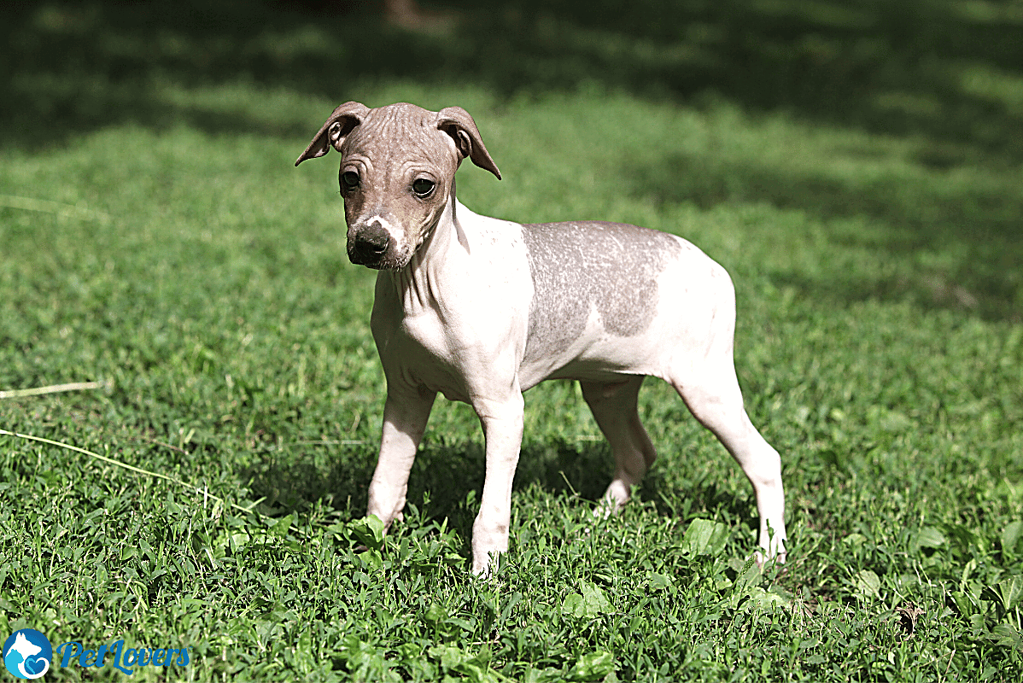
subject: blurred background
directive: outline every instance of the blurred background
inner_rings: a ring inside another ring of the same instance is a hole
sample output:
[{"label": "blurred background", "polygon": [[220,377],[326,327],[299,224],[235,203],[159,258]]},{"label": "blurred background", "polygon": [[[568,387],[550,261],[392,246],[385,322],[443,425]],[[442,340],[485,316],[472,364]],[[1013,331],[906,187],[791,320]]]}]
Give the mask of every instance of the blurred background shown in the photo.
[{"label": "blurred background", "polygon": [[124,120],[155,127],[181,120],[213,130],[239,125],[193,107],[176,106],[159,95],[161,83],[191,85],[245,81],[339,99],[359,82],[399,77],[433,84],[472,81],[507,99],[575,88],[588,81],[626,90],[642,97],[690,102],[723,97],[751,110],[783,110],[827,124],[852,125],[893,134],[924,134],[934,141],[924,163],[945,168],[982,153],[1017,164],[1023,149],[1023,3],[1011,0],[841,0],[446,0],[350,0],[155,2],[27,2],[5,3],[2,12],[2,143],[32,147]]},{"label": "blurred background", "polygon": [[[130,124],[158,130],[183,125],[210,134],[242,131],[295,139],[308,136],[315,115],[295,102],[323,101],[323,107],[383,90],[403,99],[431,92],[485,92],[493,112],[561,93],[585,93],[595,103],[607,92],[693,111],[726,107],[750,117],[777,116],[806,129],[854,131],[873,136],[871,144],[850,143],[836,155],[865,163],[884,157],[890,140],[912,141],[901,159],[923,173],[954,173],[962,167],[1000,178],[946,195],[882,181],[852,186],[828,173],[779,173],[777,162],[763,167],[671,153],[623,170],[654,202],[686,202],[704,208],[738,200],[800,210],[825,218],[852,216],[881,220],[893,228],[887,249],[952,249],[959,255],[926,298],[996,319],[1020,320],[1023,198],[1003,183],[1023,163],[1023,3],[1018,0],[631,0],[349,0],[154,2],[6,2],[0,13],[0,146],[34,152],[105,127]],[[872,296],[901,285],[889,282],[855,296]]]},{"label": "blurred background", "polygon": [[0,146],[38,152],[98,129],[128,124],[159,130],[181,125],[211,134],[245,131],[279,137],[307,137],[312,124],[309,109],[294,104],[304,96],[330,105],[399,84],[386,92],[402,98],[433,91],[485,93],[494,111],[561,93],[586,93],[595,102],[606,92],[693,110],[726,106],[749,117],[776,116],[808,129],[854,131],[872,135],[875,146],[851,143],[837,153],[861,162],[884,156],[886,140],[911,140],[905,161],[924,173],[957,173],[961,168],[1003,179],[948,194],[898,189],[886,181],[852,187],[828,174],[778,174],[777,165],[723,164],[674,152],[627,171],[654,201],[689,202],[706,209],[728,201],[762,202],[827,218],[851,216],[879,219],[893,228],[889,249],[954,248],[960,264],[946,273],[930,299],[992,318],[1020,320],[1023,286],[1021,194],[1005,188],[1005,178],[1023,163],[1023,3],[1018,0],[631,0],[350,0],[154,2],[6,2],[0,12]]}]

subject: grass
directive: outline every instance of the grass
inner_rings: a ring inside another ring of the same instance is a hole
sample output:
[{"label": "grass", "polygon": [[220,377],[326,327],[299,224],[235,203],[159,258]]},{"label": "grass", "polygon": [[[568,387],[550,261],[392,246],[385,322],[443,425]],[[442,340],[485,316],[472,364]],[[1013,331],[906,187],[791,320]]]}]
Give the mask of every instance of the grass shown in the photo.
[{"label": "grass", "polygon": [[[1023,673],[1023,186],[1019,184],[1020,14],[1015,3],[686,3],[665,14],[664,3],[638,2],[628,18],[608,11],[610,3],[445,3],[463,17],[455,35],[403,32],[363,11],[220,3],[214,12],[92,4],[22,3],[4,10],[5,70],[0,146],[0,401],[0,637],[27,626],[63,642],[189,649],[189,665],[136,669],[139,680],[595,680],[1016,681]],[[737,365],[749,413],[784,457],[790,540],[789,564],[760,572],[749,562],[756,522],[751,490],[734,463],[665,385],[648,382],[640,411],[661,456],[621,518],[599,522],[589,514],[611,474],[610,455],[574,384],[546,383],[526,394],[526,432],[513,500],[512,545],[495,580],[479,583],[467,571],[468,541],[483,481],[482,440],[471,409],[439,400],[413,472],[406,520],[385,539],[362,516],[376,452],[384,385],[368,328],[373,274],[346,262],[334,157],[294,169],[291,164],[332,107],[344,100],[464,106],[474,114],[504,181],[467,166],[459,175],[459,197],[476,211],[526,222],[585,217],[629,221],[685,235],[729,269],[738,291]],[[70,666],[46,674],[54,680],[112,680],[123,672]],[[93,381],[86,390],[31,396],[21,390]]]}]

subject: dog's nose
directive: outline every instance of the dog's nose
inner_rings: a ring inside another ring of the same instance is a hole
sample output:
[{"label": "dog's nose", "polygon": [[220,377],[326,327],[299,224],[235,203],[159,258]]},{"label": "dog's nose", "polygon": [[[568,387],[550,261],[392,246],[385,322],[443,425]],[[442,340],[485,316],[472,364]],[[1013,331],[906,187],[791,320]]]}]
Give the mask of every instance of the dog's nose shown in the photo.
[{"label": "dog's nose", "polygon": [[390,237],[387,231],[378,224],[373,223],[359,230],[353,235],[348,248],[350,260],[354,263],[360,265],[374,265],[378,263],[390,245]]}]

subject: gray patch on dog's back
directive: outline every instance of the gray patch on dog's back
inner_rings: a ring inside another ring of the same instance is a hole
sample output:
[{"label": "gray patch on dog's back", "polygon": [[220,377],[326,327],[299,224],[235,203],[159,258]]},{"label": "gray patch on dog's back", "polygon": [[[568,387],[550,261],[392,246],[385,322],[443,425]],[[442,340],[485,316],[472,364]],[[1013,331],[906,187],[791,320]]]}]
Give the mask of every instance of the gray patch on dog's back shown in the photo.
[{"label": "gray patch on dog's back", "polygon": [[526,247],[535,292],[530,308],[526,358],[545,356],[564,348],[582,334],[591,310],[595,308],[607,333],[621,337],[630,337],[642,333],[653,319],[658,299],[657,278],[669,260],[682,250],[682,244],[669,234],[631,225],[601,222],[569,222],[561,223],[523,225],[523,239]]}]

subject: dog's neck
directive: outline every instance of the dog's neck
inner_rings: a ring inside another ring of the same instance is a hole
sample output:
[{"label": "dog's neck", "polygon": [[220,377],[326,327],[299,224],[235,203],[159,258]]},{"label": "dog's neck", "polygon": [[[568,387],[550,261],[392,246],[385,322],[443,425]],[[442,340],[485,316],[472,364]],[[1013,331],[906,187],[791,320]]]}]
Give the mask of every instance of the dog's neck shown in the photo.
[{"label": "dog's neck", "polygon": [[435,225],[427,233],[407,265],[400,269],[391,271],[381,271],[380,277],[387,278],[407,314],[427,308],[437,310],[439,305],[438,283],[447,282],[443,273],[459,260],[452,259],[449,253],[453,250],[469,251],[469,242],[458,219],[461,213],[472,213],[457,201],[453,184],[447,201]]}]

